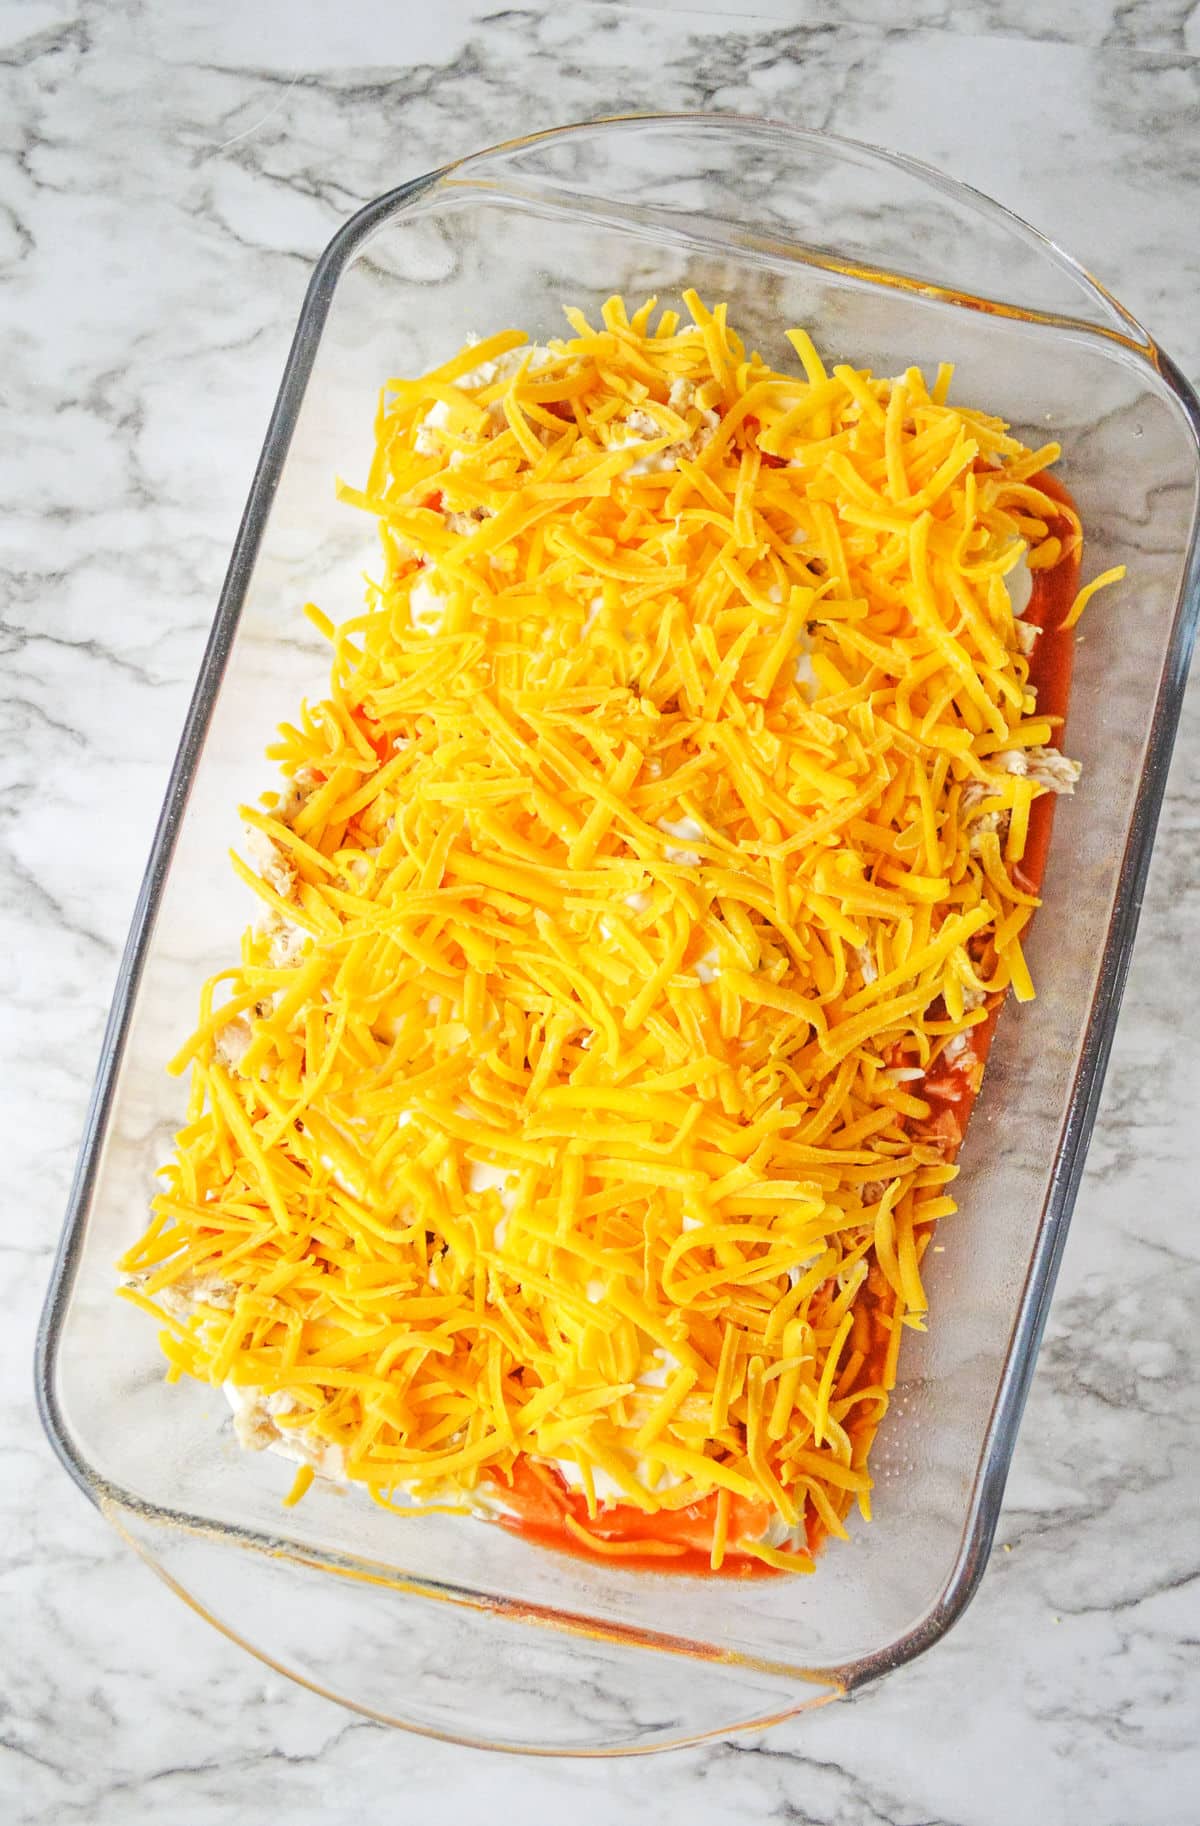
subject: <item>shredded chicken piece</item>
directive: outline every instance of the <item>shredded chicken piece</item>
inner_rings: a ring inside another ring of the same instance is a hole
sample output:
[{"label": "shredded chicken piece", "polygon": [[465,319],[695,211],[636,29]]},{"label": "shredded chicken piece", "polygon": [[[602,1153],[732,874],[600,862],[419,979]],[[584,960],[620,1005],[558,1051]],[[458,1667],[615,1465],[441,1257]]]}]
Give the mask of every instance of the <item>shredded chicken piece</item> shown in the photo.
[{"label": "shredded chicken piece", "polygon": [[260,929],[269,940],[268,961],[271,968],[290,968],[298,961],[302,954],[308,935],[301,927],[293,924],[271,909],[266,914],[261,923]]},{"label": "shredded chicken piece", "polygon": [[245,845],[251,862],[259,876],[283,898],[290,898],[295,880],[295,871],[289,860],[267,834],[248,824],[245,829]]},{"label": "shredded chicken piece", "polygon": [[[158,1289],[152,1296],[156,1304],[174,1317],[185,1320],[193,1314],[198,1306],[205,1305],[221,1311],[233,1311],[237,1290],[231,1282],[219,1276],[192,1273]],[[154,1269],[147,1269],[128,1275],[125,1284],[140,1292],[154,1275]]]},{"label": "shredded chicken piece", "polygon": [[243,1387],[226,1382],[225,1393],[233,1412],[234,1429],[241,1447],[255,1452],[270,1450],[299,1463],[310,1465],[324,1477],[338,1479],[345,1477],[345,1456],[340,1446],[327,1443],[306,1427],[280,1427],[277,1417],[297,1413],[299,1403],[287,1391],[265,1392],[257,1388]]},{"label": "shredded chicken piece", "polygon": [[290,825],[303,804],[319,784],[311,768],[307,766],[301,766],[280,792],[273,808],[273,815],[282,822]]},{"label": "shredded chicken piece", "polygon": [[1010,820],[1010,812],[998,809],[981,815],[972,825],[969,844],[970,852],[977,855],[980,851],[980,838],[986,833],[994,833],[1002,838],[1007,831]]},{"label": "shredded chicken piece", "polygon": [[1071,795],[1081,775],[1081,765],[1055,749],[1039,744],[1023,750],[1002,750],[994,758],[1008,772],[1031,779],[1048,790],[1060,794]]},{"label": "shredded chicken piece", "polygon": [[251,1042],[252,1032],[249,1020],[245,1015],[238,1015],[219,1029],[214,1044],[214,1050],[219,1062],[229,1069],[238,1069]]},{"label": "shredded chicken piece", "polygon": [[[698,425],[687,439],[679,439],[632,462],[628,474],[667,472],[674,469],[679,459],[694,460],[710,441],[720,423],[720,416],[709,408],[698,414]],[[665,434],[662,426],[651,413],[637,407],[622,420],[612,446],[634,448],[646,442],[661,439]],[[671,408],[682,413],[690,408],[690,398],[685,405],[676,406],[674,398],[670,397]],[[675,396],[681,387],[688,387],[691,383],[675,381],[670,394]],[[679,391],[678,396],[682,402],[683,396]]]}]

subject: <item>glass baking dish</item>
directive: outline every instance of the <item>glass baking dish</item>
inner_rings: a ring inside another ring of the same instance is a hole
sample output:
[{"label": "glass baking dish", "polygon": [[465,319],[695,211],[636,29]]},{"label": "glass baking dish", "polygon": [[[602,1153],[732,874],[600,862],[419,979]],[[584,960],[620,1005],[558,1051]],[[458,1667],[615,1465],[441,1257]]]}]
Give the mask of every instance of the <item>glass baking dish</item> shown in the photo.
[{"label": "glass baking dish", "polygon": [[[603,121],[511,143],[429,174],[375,200],[337,233],[313,275],[222,593],[125,954],[39,1344],[38,1381],[45,1427],[71,1476],[182,1596],[261,1657],[312,1687],[378,1718],[448,1738],[524,1750],[613,1753],[656,1748],[774,1719],[852,1691],[932,1645],[964,1609],[984,1568],[1112,1039],[1199,605],[1196,523],[1200,403],[1140,326],[1067,256],[1000,207],[932,170],[871,148],[766,122],[685,116]],[[1005,1010],[962,1161],[960,1208],[928,1258],[932,1327],[906,1341],[896,1398],[875,1449],[876,1522],[825,1552],[814,1577],[734,1582],[652,1574],[559,1555],[457,1516],[398,1519],[356,1494],[319,1482],[297,1509],[280,1506],[293,1472],[280,1458],[238,1450],[220,1391],[164,1382],[152,1324],[113,1297],[115,1258],[140,1229],[154,1171],[183,1115],[185,1088],[162,1070],[190,1023],[198,982],[233,955],[249,901],[225,861],[239,801],[274,782],[262,751],[276,723],[325,678],[325,649],[299,612],[310,597],[334,617],[356,612],[375,553],[373,522],[335,499],[334,476],[365,476],[380,382],[446,358],[468,333],[518,323],[540,338],[559,330],[561,303],[676,295],[685,284],[722,299],[751,344],[781,362],[785,327],[805,323],[825,352],[887,374],[954,361],[956,396],[1004,415],[1030,444],[1055,438],[1087,531],[1085,577],[1124,561],[1129,582],[1093,605],[1079,646],[1068,749],[1085,764],[1081,791],[1061,806],[1029,959],[1041,993],[1029,1008]]]}]

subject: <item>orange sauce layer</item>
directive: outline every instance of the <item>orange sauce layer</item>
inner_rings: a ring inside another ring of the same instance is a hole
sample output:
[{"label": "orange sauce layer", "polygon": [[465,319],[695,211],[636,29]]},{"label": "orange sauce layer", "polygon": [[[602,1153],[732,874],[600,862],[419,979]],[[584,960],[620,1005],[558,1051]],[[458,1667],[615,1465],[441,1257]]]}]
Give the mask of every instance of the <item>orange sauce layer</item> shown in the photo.
[{"label": "orange sauce layer", "polygon": [[[514,1466],[510,1481],[496,1475],[493,1485],[515,1513],[499,1518],[502,1526],[542,1545],[592,1560],[603,1558],[626,1567],[741,1579],[774,1576],[776,1571],[737,1546],[738,1537],[761,1537],[769,1520],[769,1505],[735,1496],[729,1499],[727,1551],[718,1573],[710,1565],[717,1500],[715,1494],[687,1507],[648,1514],[631,1505],[612,1505],[589,1520],[584,1495],[570,1490],[558,1470],[523,1459]],[[1080,551],[1071,544],[1073,529],[1066,517],[1050,523],[1050,531],[1062,539],[1064,554],[1053,568],[1033,572],[1031,598],[1022,619],[1043,629],[1030,656],[1029,683],[1036,689],[1039,712],[1052,717],[1066,717],[1072,675],[1074,633],[1060,629],[1078,590]],[[972,1053],[959,1067],[934,1067],[932,1080],[921,1092],[933,1112],[924,1126],[935,1132],[948,1117],[959,1137],[965,1131],[1001,1009],[998,999],[973,1034]],[[1031,809],[1029,835],[1020,873],[1027,891],[1040,891],[1051,834],[1056,794],[1048,792],[1038,797]],[[874,1315],[882,1290],[874,1272],[864,1289],[864,1338],[869,1362],[882,1364],[888,1333]],[[1070,508],[1070,493],[1045,471],[1032,479],[1032,485]],[[809,1552],[817,1552],[824,1534],[810,1507],[806,1512]],[[949,1159],[957,1149],[957,1141],[947,1151]]]}]

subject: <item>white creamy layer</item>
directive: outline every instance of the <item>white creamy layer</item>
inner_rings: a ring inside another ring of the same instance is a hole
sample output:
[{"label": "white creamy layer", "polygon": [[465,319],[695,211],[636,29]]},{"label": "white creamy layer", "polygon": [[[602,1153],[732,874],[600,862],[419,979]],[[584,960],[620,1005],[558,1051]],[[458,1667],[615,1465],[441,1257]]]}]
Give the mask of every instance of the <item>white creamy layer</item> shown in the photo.
[{"label": "white creamy layer", "polygon": [[[342,1448],[322,1441],[304,1428],[286,1429],[279,1427],[278,1417],[296,1412],[297,1403],[286,1391],[270,1394],[226,1381],[222,1389],[233,1413],[235,1433],[242,1448],[254,1451],[264,1450],[294,1463],[310,1465],[318,1477],[343,1485],[348,1482]],[[464,1503],[471,1513],[488,1520],[497,1515],[516,1513],[495,1489],[481,1486],[466,1495],[457,1490],[446,1492],[432,1491],[420,1496],[399,1489],[388,1494],[391,1502],[417,1510],[448,1501]]]},{"label": "white creamy layer", "polygon": [[698,823],[688,815],[677,821],[662,819],[656,821],[658,830],[678,841],[674,844],[665,846],[665,856],[669,862],[686,866],[698,866],[701,858],[696,851],[688,847],[679,847],[704,841],[704,833]]},{"label": "white creamy layer", "polygon": [[[612,426],[609,444],[611,450],[628,450],[630,459],[625,474],[632,476],[670,472],[681,459],[694,459],[711,439],[720,425],[720,415],[710,407],[699,411],[696,430],[684,438],[675,438],[656,450],[653,446],[669,435],[651,411],[636,406]],[[561,359],[544,344],[527,344],[506,352],[463,373],[456,384],[468,388],[484,388],[512,378],[525,365],[532,374]],[[415,429],[414,448],[419,454],[436,455],[444,448],[442,433],[448,431],[454,413],[446,403],[437,400],[425,413]],[[695,386],[681,377],[672,383],[667,404],[676,415],[683,416],[694,406]],[[504,420],[503,405],[497,401],[488,406],[489,431],[501,430]],[[449,466],[454,468],[459,452],[451,452]]]},{"label": "white creamy layer", "polygon": [[[298,1404],[287,1392],[267,1393],[226,1381],[222,1389],[232,1411],[235,1434],[243,1450],[266,1451],[294,1463],[310,1465],[317,1476],[334,1483],[347,1483],[344,1455],[340,1447],[322,1442],[305,1429],[280,1428],[279,1417],[295,1413]],[[517,1514],[492,1487],[479,1486],[465,1497],[456,1489],[450,1493],[433,1491],[420,1496],[398,1489],[390,1494],[390,1500],[417,1509],[448,1500],[465,1502],[472,1512],[486,1519],[498,1514]],[[630,1500],[620,1484],[598,1466],[593,1470],[593,1489],[600,1509]],[[666,1490],[683,1481],[682,1475],[660,1468],[656,1479],[653,1465],[642,1457],[630,1463],[633,1474],[650,1487]],[[584,1494],[587,1486],[579,1465],[573,1458],[538,1459],[559,1472],[569,1490]],[[652,1371],[641,1379],[643,1387],[665,1386],[668,1365],[662,1365],[660,1381]]]}]

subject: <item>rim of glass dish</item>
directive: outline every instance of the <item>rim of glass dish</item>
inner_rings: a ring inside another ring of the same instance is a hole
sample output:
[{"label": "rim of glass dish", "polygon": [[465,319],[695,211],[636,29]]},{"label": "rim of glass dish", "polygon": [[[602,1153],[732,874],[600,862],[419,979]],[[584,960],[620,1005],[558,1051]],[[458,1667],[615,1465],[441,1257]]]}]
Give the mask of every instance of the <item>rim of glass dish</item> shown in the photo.
[{"label": "rim of glass dish", "polygon": [[[347,1571],[347,1562],[258,1532],[166,1509],[117,1488],[81,1453],[58,1402],[55,1368],[133,1009],[181,823],[269,514],[337,285],[355,255],[381,225],[439,185],[485,172],[489,163],[526,146],[599,130],[613,133],[650,126],[701,126],[744,139],[760,135],[862,156],[906,172],[1033,245],[1092,294],[1125,330],[981,298],[772,237],[772,255],[951,303],[1115,341],[1152,369],[1178,405],[1200,452],[1200,397],[1135,318],[1079,262],[1005,206],[920,160],[864,142],[760,117],[701,112],[605,116],[503,141],[388,190],[359,209],[331,238],[312,272],[237,534],[174,762],[118,973],[63,1227],[38,1328],[34,1381],[42,1425],[60,1461],[77,1485],[114,1523],[114,1509],[181,1529],[219,1535],[230,1543]],[[846,1694],[915,1658],[941,1638],[967,1607],[983,1575],[1093,1125],[1127,972],[1200,609],[1200,548],[1195,510],[1143,768],[1118,877],[1116,903],[1084,1032],[1066,1117],[982,1446],[957,1554],[942,1591],[923,1618],[891,1645],[840,1666],[785,1670],[798,1681],[822,1681]],[[695,1655],[697,1646],[588,1619],[585,1632],[593,1639]],[[504,1601],[459,1592],[446,1583],[402,1575],[405,1591],[486,1610],[506,1608]],[[317,1686],[327,1697],[400,1727],[487,1747],[487,1740],[430,1730]],[[199,1605],[138,1542],[133,1541],[157,1572],[213,1623],[272,1666],[282,1665]],[[804,1709],[811,1699],[762,1719],[644,1746],[655,1750],[765,1723]],[[611,1750],[550,1749],[548,1755],[638,1754],[637,1745]],[[572,1628],[522,1607],[530,1623]],[[729,1666],[763,1667],[751,1657],[729,1656]],[[291,1678],[312,1686],[306,1677],[282,1666]]]}]

